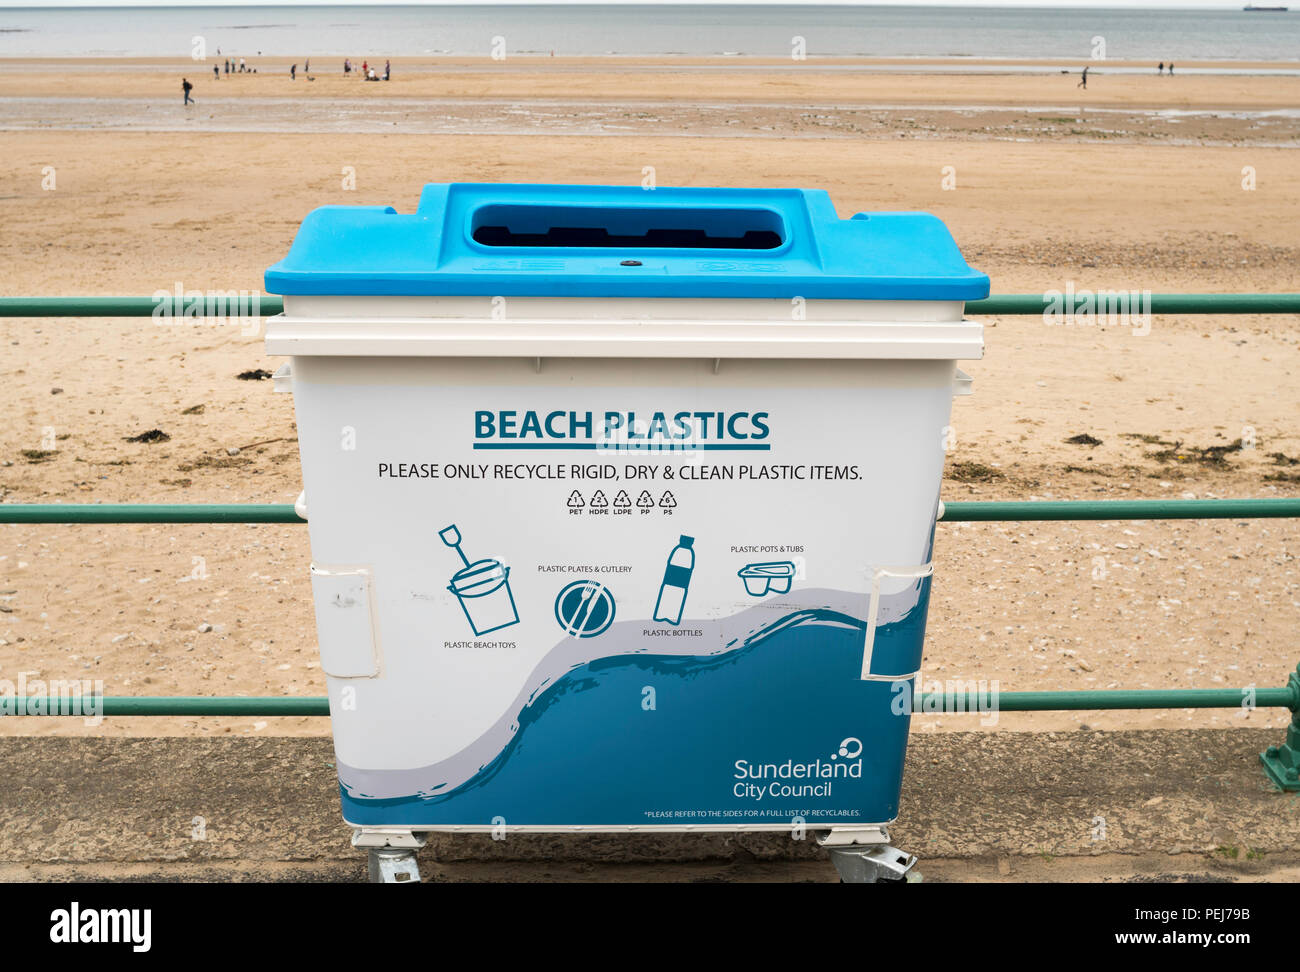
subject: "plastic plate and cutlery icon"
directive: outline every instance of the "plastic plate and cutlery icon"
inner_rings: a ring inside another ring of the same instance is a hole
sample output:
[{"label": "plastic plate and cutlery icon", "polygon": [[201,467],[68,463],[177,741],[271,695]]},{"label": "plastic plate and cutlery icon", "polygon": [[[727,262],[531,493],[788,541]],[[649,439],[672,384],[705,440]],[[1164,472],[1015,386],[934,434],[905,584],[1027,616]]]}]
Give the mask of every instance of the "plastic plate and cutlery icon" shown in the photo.
[{"label": "plastic plate and cutlery icon", "polygon": [[602,584],[593,580],[580,580],[567,585],[557,597],[555,607],[556,619],[567,635],[579,638],[589,638],[603,633],[614,622],[615,604],[611,592]]}]

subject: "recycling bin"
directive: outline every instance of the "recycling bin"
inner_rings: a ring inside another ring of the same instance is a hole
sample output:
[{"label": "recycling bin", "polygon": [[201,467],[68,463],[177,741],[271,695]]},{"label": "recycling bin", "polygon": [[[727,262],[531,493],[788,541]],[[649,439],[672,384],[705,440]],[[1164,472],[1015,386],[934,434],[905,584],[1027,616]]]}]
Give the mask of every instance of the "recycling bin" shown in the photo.
[{"label": "recycling bin", "polygon": [[344,819],[360,832],[787,830],[796,824],[827,835],[869,833],[897,817],[913,685],[921,665],[940,484],[958,361],[982,355],[982,326],[963,319],[964,301],[988,296],[988,277],[968,267],[943,222],[926,213],[870,212],[842,220],[819,190],[452,184],[426,186],[413,215],[382,207],[322,207],[306,217],[287,256],[266,272],[266,290],[284,296],[284,313],[267,321],[267,352],[291,358],[279,374],[295,397],[320,660],[327,679]]}]

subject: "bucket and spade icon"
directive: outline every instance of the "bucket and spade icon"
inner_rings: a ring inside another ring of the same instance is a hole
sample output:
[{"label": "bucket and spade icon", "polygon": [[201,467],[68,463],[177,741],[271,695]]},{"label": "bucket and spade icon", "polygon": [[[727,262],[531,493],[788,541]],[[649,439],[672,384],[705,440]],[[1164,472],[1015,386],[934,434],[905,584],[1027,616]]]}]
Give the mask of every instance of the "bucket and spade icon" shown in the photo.
[{"label": "bucket and spade icon", "polygon": [[455,549],[464,566],[452,576],[448,590],[456,596],[474,634],[479,636],[514,625],[519,621],[515,602],[509,584],[510,569],[493,557],[471,562],[460,548],[462,537],[456,525],[452,524],[438,533],[446,545]]}]

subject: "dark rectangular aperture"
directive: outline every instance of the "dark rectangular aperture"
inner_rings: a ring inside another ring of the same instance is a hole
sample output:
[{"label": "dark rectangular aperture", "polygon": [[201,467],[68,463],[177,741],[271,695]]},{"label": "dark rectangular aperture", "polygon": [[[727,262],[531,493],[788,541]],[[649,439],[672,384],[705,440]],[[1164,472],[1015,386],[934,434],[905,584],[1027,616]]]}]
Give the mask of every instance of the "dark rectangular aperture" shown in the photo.
[{"label": "dark rectangular aperture", "polygon": [[762,250],[778,248],[784,241],[782,220],[777,213],[765,209],[615,208],[575,207],[502,204],[482,207],[474,213],[472,236],[475,241],[486,246],[601,248],[661,248],[739,250]]}]

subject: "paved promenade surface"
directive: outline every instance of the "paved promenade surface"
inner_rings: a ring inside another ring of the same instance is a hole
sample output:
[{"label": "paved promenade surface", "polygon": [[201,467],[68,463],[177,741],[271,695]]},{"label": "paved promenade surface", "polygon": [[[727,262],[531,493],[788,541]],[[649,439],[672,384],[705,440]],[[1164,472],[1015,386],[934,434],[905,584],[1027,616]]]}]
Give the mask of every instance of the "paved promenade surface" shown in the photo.
[{"label": "paved promenade surface", "polygon": [[[891,830],[894,845],[917,854],[926,881],[995,881],[1300,880],[1300,794],[1277,793],[1265,782],[1256,754],[1283,736],[1276,730],[1237,729],[1104,732],[917,734],[911,739],[900,820]],[[340,815],[330,740],[307,738],[0,738],[0,777],[7,781],[0,805],[0,880],[364,881],[365,855],[351,848]],[[794,841],[784,834],[745,835],[512,836],[498,843],[485,836],[435,836],[419,856],[424,879],[447,881],[834,881],[835,872],[813,840]],[[204,839],[193,839],[201,816]]]}]

